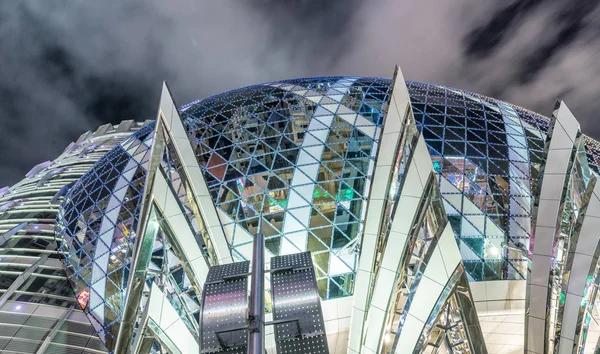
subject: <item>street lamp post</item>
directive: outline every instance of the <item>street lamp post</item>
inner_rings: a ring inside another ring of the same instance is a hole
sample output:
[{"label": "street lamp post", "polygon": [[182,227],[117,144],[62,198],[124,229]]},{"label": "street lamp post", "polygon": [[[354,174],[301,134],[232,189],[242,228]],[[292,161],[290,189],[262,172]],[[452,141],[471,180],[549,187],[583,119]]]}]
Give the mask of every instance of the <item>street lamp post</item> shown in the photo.
[{"label": "street lamp post", "polygon": [[262,233],[256,233],[253,244],[253,252],[251,280],[250,301],[248,321],[248,343],[247,354],[264,354],[264,291],[264,238]]}]

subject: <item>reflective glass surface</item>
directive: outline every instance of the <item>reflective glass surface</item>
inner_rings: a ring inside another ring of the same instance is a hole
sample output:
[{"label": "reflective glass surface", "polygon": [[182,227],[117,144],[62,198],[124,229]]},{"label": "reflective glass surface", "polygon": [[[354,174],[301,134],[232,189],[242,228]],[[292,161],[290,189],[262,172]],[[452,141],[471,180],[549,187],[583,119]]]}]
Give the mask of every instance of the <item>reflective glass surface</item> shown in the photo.
[{"label": "reflective glass surface", "polygon": [[[365,199],[369,184],[387,96],[391,83],[389,79],[329,77],[293,80],[244,88],[188,105],[183,108],[193,145],[217,206],[233,252],[240,260],[249,257],[251,235],[257,231],[258,215],[262,213],[262,228],[267,238],[267,247],[273,255],[308,250],[313,251],[322,297],[342,296],[351,293],[356,257],[348,247],[360,232]],[[482,96],[430,84],[407,82],[416,122],[427,143],[439,181],[446,209],[465,261],[465,267],[473,280],[523,279],[526,272],[528,242],[531,231],[532,183],[538,176],[548,119],[517,107]]]},{"label": "reflective glass surface", "polygon": [[508,104],[468,93],[437,86],[419,83],[408,83],[416,122],[428,146],[434,168],[439,174],[440,186],[447,214],[458,240],[465,266],[471,277],[476,280],[511,279],[525,279],[527,258],[522,252],[528,248],[531,225],[532,199],[531,187],[537,176],[545,138],[539,128],[547,128],[543,117],[531,115]]},{"label": "reflective glass surface", "polygon": [[[268,256],[312,251],[320,294],[324,299],[352,295],[368,194],[378,151],[395,147],[378,146],[391,83],[390,79],[359,77],[326,77],[289,80],[252,86],[225,93],[186,105],[181,110],[197,160],[207,183],[235,261],[250,259],[253,234],[264,233]],[[438,179],[443,204],[458,241],[470,280],[523,279],[526,273],[527,253],[531,232],[532,192],[542,164],[547,118],[506,103],[475,94],[424,83],[407,82],[417,128],[426,141]],[[150,123],[111,151],[71,188],[59,212],[59,239],[65,237],[60,250],[65,254],[68,275],[80,304],[87,310],[103,339],[113,341],[117,330],[133,245],[154,123]],[[174,166],[167,157],[163,165],[188,217],[192,217]],[[584,136],[590,167],[597,174],[600,157],[598,143]]]},{"label": "reflective glass surface", "polygon": [[360,234],[364,217],[368,188],[373,168],[390,80],[352,77],[331,77],[327,78],[299,79],[250,87],[219,95],[184,108],[184,115],[200,165],[218,209],[234,258],[240,260],[248,259],[251,255],[252,235],[257,233],[260,217],[267,250],[271,256],[312,251],[321,297],[328,298],[351,295],[358,254],[348,247]]},{"label": "reflective glass surface", "polygon": [[136,132],[110,151],[91,168],[74,186],[63,201],[58,217],[58,235],[65,241],[59,246],[64,255],[67,275],[74,289],[76,298],[98,332],[99,337],[111,348],[118,332],[123,301],[123,294],[126,289],[142,194],[153,135],[154,123],[150,123]]}]

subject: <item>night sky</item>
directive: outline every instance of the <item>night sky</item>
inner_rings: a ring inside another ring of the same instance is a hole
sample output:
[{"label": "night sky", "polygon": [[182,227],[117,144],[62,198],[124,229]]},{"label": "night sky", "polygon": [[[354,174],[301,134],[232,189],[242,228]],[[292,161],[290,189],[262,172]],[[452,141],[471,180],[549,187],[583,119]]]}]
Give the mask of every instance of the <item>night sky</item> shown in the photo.
[{"label": "night sky", "polygon": [[595,113],[600,104],[600,4],[595,1],[526,0],[485,2],[475,0],[379,1],[342,0],[336,1],[227,0],[209,1],[91,1],[57,0],[47,1],[5,0],[0,3],[0,187],[16,183],[36,164],[57,157],[68,144],[84,132],[105,123],[117,123],[125,119],[143,120],[155,117],[161,81],[167,80],[178,104],[252,84],[295,77],[342,75],[393,76],[394,64],[399,64],[407,79],[429,82],[472,91],[508,101],[550,116],[556,98],[564,100],[579,120],[585,133],[600,139],[600,125]]}]

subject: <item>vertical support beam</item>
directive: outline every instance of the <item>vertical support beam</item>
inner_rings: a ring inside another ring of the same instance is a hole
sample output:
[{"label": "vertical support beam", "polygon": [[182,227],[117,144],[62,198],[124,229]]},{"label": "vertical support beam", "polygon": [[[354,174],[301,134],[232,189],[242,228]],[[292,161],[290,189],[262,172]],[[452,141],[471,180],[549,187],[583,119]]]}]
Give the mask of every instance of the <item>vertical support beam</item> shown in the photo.
[{"label": "vertical support beam", "polygon": [[390,95],[377,155],[375,170],[370,188],[363,234],[361,244],[361,249],[354,290],[354,301],[348,341],[348,353],[360,353],[363,337],[367,310],[369,302],[369,293],[374,280],[374,267],[377,254],[377,246],[381,229],[384,204],[389,188],[401,135],[402,126],[411,112],[410,99],[401,70],[396,66]]},{"label": "vertical support beam", "polygon": [[530,248],[532,266],[527,277],[527,305],[525,321],[525,352],[538,354],[545,353],[549,344],[549,335],[546,330],[547,312],[550,306],[550,292],[552,284],[552,272],[553,252],[560,225],[562,204],[561,197],[568,181],[569,167],[572,162],[572,154],[576,138],[579,131],[579,123],[564,103],[560,102],[556,104],[546,142],[546,162],[541,175],[541,186],[537,203],[537,214],[535,218],[535,236]]},{"label": "vertical support beam", "polygon": [[149,259],[158,225],[150,225],[152,208],[157,207],[163,217],[162,221],[169,229],[170,242],[176,247],[177,253],[183,257],[184,266],[190,275],[197,291],[201,292],[205,277],[208,272],[208,266],[190,230],[185,230],[186,220],[178,205],[178,201],[161,170],[160,166],[166,148],[174,152],[178,163],[178,172],[185,186],[196,217],[210,240],[214,254],[214,262],[219,264],[230,263],[232,259],[222,227],[184,126],[166,83],[163,83],[154,136],[144,189],[136,240],[134,247],[130,274],[120,329],[115,348],[116,353],[125,353],[130,347],[140,302],[146,278]]},{"label": "vertical support beam", "polygon": [[264,238],[261,232],[255,235],[253,246],[252,271],[249,316],[249,324],[248,343],[247,354],[264,354],[265,347],[264,342],[265,337],[264,328]]},{"label": "vertical support beam", "polygon": [[566,271],[570,272],[568,282],[564,291],[566,297],[561,324],[559,353],[579,353],[578,347],[581,339],[581,344],[585,346],[585,340],[587,336],[587,329],[583,329],[585,318],[589,313],[586,308],[590,308],[592,313],[597,297],[592,297],[595,293],[591,289],[596,276],[595,272],[600,252],[600,210],[600,186],[595,178],[590,184],[593,188],[588,205],[581,211],[583,220],[577,236],[575,247],[570,248],[575,251],[570,253],[572,261]]},{"label": "vertical support beam", "polygon": [[[367,310],[367,321],[369,325],[365,332],[365,339],[361,353],[378,353],[385,339],[386,331],[393,330],[384,328],[389,314],[394,311],[395,304],[392,300],[397,289],[398,282],[402,282],[405,273],[406,257],[412,257],[412,251],[407,251],[413,231],[420,221],[419,216],[429,207],[432,189],[437,187],[437,181],[431,177],[433,170],[431,159],[424,140],[422,136],[420,136],[410,160],[408,170],[404,177],[405,181],[395,211],[389,236],[384,248],[380,267],[376,277],[372,300]],[[456,246],[447,250],[452,256],[446,262],[450,268],[448,278],[461,260]],[[445,274],[448,270],[443,267],[436,270],[441,274]],[[439,284],[435,284],[441,291],[443,287]],[[403,345],[404,350],[410,348]],[[427,292],[428,297],[433,292]],[[433,253],[438,256],[439,251]],[[424,278],[421,282],[427,282]],[[451,252],[456,251],[456,255]]]},{"label": "vertical support beam", "polygon": [[157,119],[144,188],[141,204],[138,225],[136,232],[137,238],[135,242],[131,262],[131,269],[125,294],[125,298],[121,323],[115,347],[115,353],[127,353],[131,344],[131,340],[133,336],[136,318],[146,278],[156,231],[152,226],[149,226],[153,204],[153,189],[155,178],[163,156],[164,150],[164,140],[162,124],[162,120]]},{"label": "vertical support beam", "polygon": [[195,239],[194,233],[185,216],[181,206],[177,200],[177,196],[170,186],[162,169],[156,175],[153,194],[155,206],[159,211],[160,218],[159,223],[163,229],[168,240],[182,263],[185,271],[189,278],[192,285],[198,294],[202,294],[202,290],[209,270],[209,265]]},{"label": "vertical support beam", "polygon": [[[196,339],[191,334],[184,323],[178,312],[164,295],[160,288],[153,282],[151,285],[146,307],[138,329],[138,333],[131,352],[134,354],[146,354],[148,346],[152,344],[153,338],[157,339],[170,353],[176,354],[199,353],[200,349]],[[145,337],[145,334],[151,334],[152,337]]]},{"label": "vertical support beam", "polygon": [[219,220],[217,212],[205,180],[201,171],[182,119],[168,87],[166,83],[163,83],[158,118],[163,124],[166,136],[172,144],[169,144],[176,152],[181,164],[180,176],[186,181],[189,190],[189,198],[195,209],[194,212],[199,219],[203,222],[207,232],[216,258],[215,260],[217,264],[224,264],[232,262],[231,253],[221,224]]},{"label": "vertical support beam", "polygon": [[[423,137],[419,135],[413,119],[409,95],[400,71],[396,69],[370,193],[356,283],[354,305],[350,330],[348,353],[376,354],[385,351],[400,353],[411,352],[422,352],[427,345],[422,334],[428,332],[440,309],[456,291],[457,279],[462,278],[467,287],[460,287],[470,302],[469,318],[473,318],[474,306],[461,262],[461,256],[451,227],[446,218],[432,164],[432,160]],[[469,348],[476,348],[478,353],[487,353],[479,325],[475,317],[474,329],[470,328],[465,339]],[[398,292],[400,287],[408,292],[405,299],[400,299]],[[390,190],[399,178],[399,192]],[[402,312],[400,319],[396,314],[397,310]],[[415,281],[409,281],[409,276],[415,277]],[[414,264],[415,256],[420,260]],[[415,248],[418,242],[421,248]],[[399,196],[392,197],[396,192]]]}]

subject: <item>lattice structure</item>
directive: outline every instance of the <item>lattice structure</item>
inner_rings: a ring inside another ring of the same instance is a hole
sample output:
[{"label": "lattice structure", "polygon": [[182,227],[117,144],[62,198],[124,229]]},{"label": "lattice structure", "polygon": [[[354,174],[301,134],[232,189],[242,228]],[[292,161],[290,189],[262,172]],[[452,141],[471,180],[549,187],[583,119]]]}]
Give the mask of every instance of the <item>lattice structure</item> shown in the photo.
[{"label": "lattice structure", "polygon": [[[253,86],[225,93],[184,106],[181,110],[186,130],[174,140],[191,144],[193,152],[183,154],[188,160],[182,163],[170,140],[159,164],[198,246],[210,264],[250,259],[253,235],[260,231],[265,235],[267,258],[311,251],[320,295],[324,300],[353,295],[370,187],[378,156],[393,147],[380,146],[383,120],[388,110],[391,80],[362,77],[327,77],[289,80]],[[447,218],[457,239],[469,280],[524,279],[527,270],[529,241],[532,234],[533,196],[544,159],[544,142],[550,125],[547,118],[512,105],[475,94],[424,83],[406,82],[417,129],[406,139],[423,136],[432,161]],[[67,272],[78,302],[85,310],[101,338],[110,348],[118,332],[139,215],[155,123],[149,123],[98,161],[79,181],[65,188],[61,195],[67,194],[58,215],[60,250],[66,258]],[[586,154],[590,169],[597,175],[600,161],[600,144],[583,135],[581,151]],[[4,198],[5,189],[0,191],[0,212],[18,212],[18,197]],[[209,190],[195,201],[191,182],[206,180]],[[404,161],[397,161],[398,170],[389,192],[402,185]],[[195,159],[199,166],[187,176],[179,173]],[[220,243],[212,244],[211,229],[220,232]],[[208,209],[214,214],[207,225],[201,219]],[[157,252],[169,258],[169,249],[159,248]],[[389,217],[391,205],[382,215]]]},{"label": "lattice structure", "polygon": [[[183,110],[199,160],[224,224],[230,245],[238,259],[247,259],[250,251],[251,235],[256,229],[258,212],[262,211],[268,250],[274,255],[286,253],[289,245],[294,252],[308,250],[313,252],[321,295],[325,298],[351,294],[356,261],[351,255],[340,257],[335,251],[350,243],[360,231],[365,189],[372,173],[371,166],[390,84],[388,79],[331,77],[290,80],[279,83],[259,85],[233,91],[185,106]],[[530,235],[531,201],[531,185],[537,178],[542,161],[543,145],[548,124],[547,118],[515,106],[479,95],[424,83],[407,82],[418,129],[422,132],[437,170],[449,217],[460,244],[467,271],[474,280],[524,279],[527,261],[522,251],[527,249]],[[591,139],[587,139],[588,154],[596,159],[598,149]],[[335,208],[331,205],[341,200]]]},{"label": "lattice structure", "polygon": [[436,170],[440,177],[440,188],[444,198],[446,212],[459,240],[465,266],[475,280],[512,279],[523,279],[526,273],[527,259],[519,252],[511,252],[510,249],[527,248],[529,237],[531,233],[531,184],[535,183],[543,150],[544,136],[539,128],[543,127],[544,120],[540,117],[527,116],[525,111],[517,112],[514,107],[499,101],[484,100],[474,95],[432,85],[408,83],[416,123],[426,142]]},{"label": "lattice structure", "polygon": [[58,217],[59,229],[58,235],[63,241],[60,247],[65,256],[67,275],[75,291],[75,295],[80,305],[86,312],[102,340],[106,342],[109,348],[113,345],[117,335],[122,308],[124,291],[127,286],[128,275],[138,218],[141,195],[143,190],[150,149],[152,143],[154,123],[150,123],[139,130],[108,153],[94,165],[88,173],[78,181],[64,200]]},{"label": "lattice structure", "polygon": [[95,330],[79,308],[71,287],[65,275],[55,240],[56,219],[61,201],[72,186],[99,159],[143,125],[132,121],[124,121],[117,125],[107,124],[100,127],[94,132],[87,132],[68,146],[58,158],[37,165],[28,172],[23,180],[11,187],[0,188],[0,352],[21,353],[67,352],[76,353],[106,353],[106,348],[95,334]]},{"label": "lattice structure", "polygon": [[265,236],[267,250],[273,255],[312,251],[321,297],[328,298],[351,295],[357,257],[355,253],[340,254],[336,252],[359,237],[364,214],[365,192],[371,176],[389,80],[349,77],[329,78],[301,79],[255,86],[223,94],[184,108],[184,114],[200,164],[217,207],[234,256],[237,260],[249,259],[253,234],[257,232],[258,216],[262,212],[262,231]]}]

